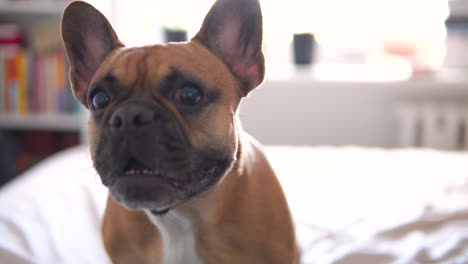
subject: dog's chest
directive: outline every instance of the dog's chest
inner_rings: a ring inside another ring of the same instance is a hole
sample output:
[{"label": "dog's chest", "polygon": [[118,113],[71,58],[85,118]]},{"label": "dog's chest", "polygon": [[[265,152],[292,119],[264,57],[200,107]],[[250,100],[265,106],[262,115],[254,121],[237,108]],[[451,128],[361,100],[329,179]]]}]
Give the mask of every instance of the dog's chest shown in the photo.
[{"label": "dog's chest", "polygon": [[190,220],[182,215],[175,212],[171,212],[162,216],[155,216],[148,212],[147,214],[152,223],[157,226],[161,233],[163,241],[163,255],[162,264],[204,264],[199,258],[195,250],[195,239]]}]

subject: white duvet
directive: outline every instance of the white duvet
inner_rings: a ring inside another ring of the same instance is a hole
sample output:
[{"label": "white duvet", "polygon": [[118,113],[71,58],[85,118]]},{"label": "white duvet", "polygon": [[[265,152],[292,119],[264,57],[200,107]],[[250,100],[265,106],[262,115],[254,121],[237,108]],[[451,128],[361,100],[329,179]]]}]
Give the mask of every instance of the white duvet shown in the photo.
[{"label": "white duvet", "polygon": [[[296,222],[298,238],[303,252],[302,263],[366,264],[403,263],[419,264],[426,263],[468,263],[468,154],[430,151],[426,150],[386,150],[351,147],[342,148],[322,147],[267,147],[266,151],[285,189]],[[100,224],[107,193],[92,167],[87,147],[78,147],[63,152],[40,164],[0,190],[0,264],[32,263],[57,264],[77,263],[104,264],[109,262],[101,244],[100,235]]]}]

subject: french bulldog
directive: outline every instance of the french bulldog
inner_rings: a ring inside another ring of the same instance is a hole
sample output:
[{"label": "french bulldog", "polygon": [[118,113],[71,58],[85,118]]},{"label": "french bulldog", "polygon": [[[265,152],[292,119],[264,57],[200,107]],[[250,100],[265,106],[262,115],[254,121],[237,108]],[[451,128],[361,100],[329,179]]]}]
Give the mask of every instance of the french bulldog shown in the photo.
[{"label": "french bulldog", "polygon": [[107,19],[90,4],[80,1],[72,2],[64,11],[61,30],[70,65],[70,78],[75,98],[90,111],[89,130],[90,150],[94,166],[109,194],[102,226],[104,247],[113,263],[212,264],[287,264],[298,263],[299,257],[292,220],[283,191],[260,145],[242,129],[238,116],[240,101],[263,81],[265,69],[262,49],[262,16],[259,0],[217,0],[209,11],[199,31],[189,42],[161,44],[138,47],[125,47]]}]

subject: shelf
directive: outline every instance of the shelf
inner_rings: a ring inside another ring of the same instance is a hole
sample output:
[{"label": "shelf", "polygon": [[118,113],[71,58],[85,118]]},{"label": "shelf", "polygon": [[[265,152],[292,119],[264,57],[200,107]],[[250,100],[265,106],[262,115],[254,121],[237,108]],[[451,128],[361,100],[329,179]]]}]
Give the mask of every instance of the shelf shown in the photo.
[{"label": "shelf", "polygon": [[466,87],[468,84],[468,68],[450,68],[444,67],[437,71],[432,73],[418,73],[412,74],[410,70],[402,70],[395,67],[390,70],[358,64],[335,64],[319,63],[312,66],[278,65],[267,65],[266,76],[266,82],[305,83],[315,84],[320,83],[334,83],[342,85],[361,84],[380,84],[389,85],[393,84],[402,85],[424,85],[431,86],[435,85],[444,86],[461,86]]},{"label": "shelf", "polygon": [[0,0],[0,15],[5,14],[12,15],[10,14],[39,15],[60,15],[63,11],[68,3],[65,1],[45,1],[41,2],[41,1],[34,0],[34,3],[28,2],[9,2],[4,0]]},{"label": "shelf", "polygon": [[0,130],[4,129],[17,130],[32,130],[55,131],[69,131],[78,132],[82,129],[83,125],[83,118],[80,114],[74,113],[76,114],[29,114],[25,115],[15,114],[0,114]]}]

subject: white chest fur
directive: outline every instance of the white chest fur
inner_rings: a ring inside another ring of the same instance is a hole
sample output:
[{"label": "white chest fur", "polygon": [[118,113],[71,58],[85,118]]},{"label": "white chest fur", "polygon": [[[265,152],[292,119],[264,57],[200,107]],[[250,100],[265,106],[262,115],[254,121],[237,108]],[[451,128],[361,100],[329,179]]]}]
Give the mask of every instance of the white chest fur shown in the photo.
[{"label": "white chest fur", "polygon": [[163,259],[162,264],[203,264],[197,255],[195,249],[195,240],[190,220],[176,212],[172,211],[162,216],[156,216],[148,212],[146,212],[151,222],[157,226],[161,233],[163,241]]}]

